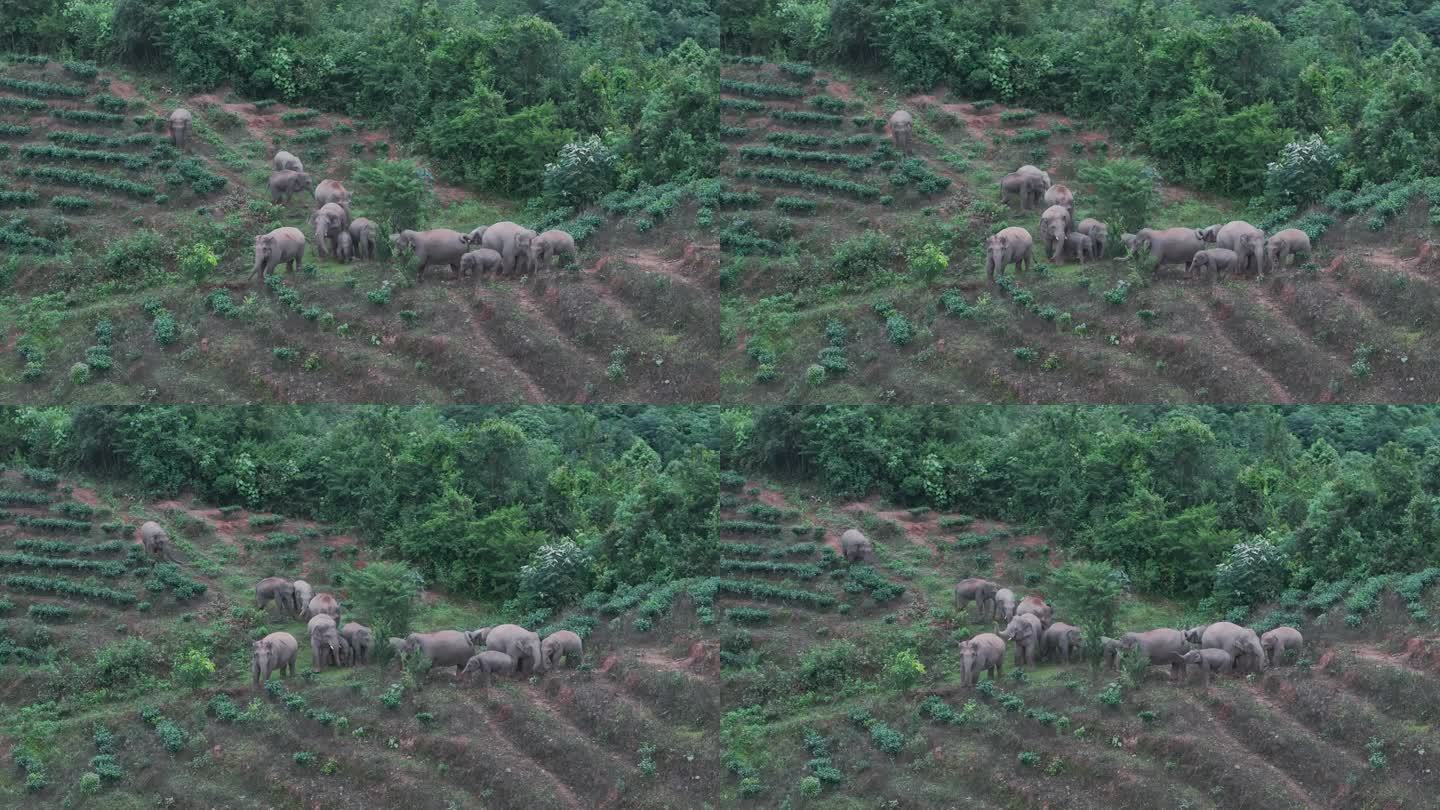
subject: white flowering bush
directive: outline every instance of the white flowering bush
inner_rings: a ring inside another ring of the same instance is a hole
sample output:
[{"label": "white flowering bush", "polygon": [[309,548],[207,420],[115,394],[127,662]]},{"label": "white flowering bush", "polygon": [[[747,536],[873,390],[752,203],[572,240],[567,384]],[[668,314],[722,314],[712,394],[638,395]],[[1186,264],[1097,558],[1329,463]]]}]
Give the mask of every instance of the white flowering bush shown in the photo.
[{"label": "white flowering bush", "polygon": [[1319,136],[1315,135],[1304,141],[1292,142],[1283,147],[1278,161],[1267,164],[1265,192],[1267,198],[1273,205],[1293,205],[1301,207],[1319,199],[1334,189],[1336,181],[1336,170],[1339,158],[1337,152]]},{"label": "white flowering bush", "polygon": [[568,539],[543,545],[534,552],[528,562],[521,568],[518,589],[520,600],[529,607],[559,607],[574,601],[589,589],[592,557],[576,540]]},{"label": "white flowering bush", "polygon": [[1284,550],[1269,538],[1258,536],[1238,543],[1229,551],[1225,560],[1216,567],[1215,594],[1226,606],[1249,606],[1276,597],[1284,587],[1287,575]]},{"label": "white flowering bush", "polygon": [[616,156],[597,136],[593,135],[582,141],[569,143],[561,147],[557,160],[546,165],[543,177],[544,194],[551,202],[578,206],[592,202],[612,189],[614,182]]}]

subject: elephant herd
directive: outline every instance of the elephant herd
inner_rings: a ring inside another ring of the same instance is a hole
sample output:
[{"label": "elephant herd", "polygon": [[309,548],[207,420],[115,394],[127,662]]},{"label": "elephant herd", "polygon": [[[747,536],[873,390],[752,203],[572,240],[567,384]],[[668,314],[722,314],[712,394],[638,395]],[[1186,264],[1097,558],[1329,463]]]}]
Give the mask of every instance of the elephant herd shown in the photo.
[{"label": "elephant herd", "polygon": [[[981,633],[959,643],[962,683],[968,686],[976,684],[983,670],[993,679],[1002,674],[1006,645],[1014,643],[1013,663],[1014,667],[1036,666],[1042,659],[1069,664],[1080,651],[1084,636],[1081,628],[1053,620],[1053,608],[1034,594],[1018,600],[1014,591],[982,578],[966,578],[954,587],[956,609],[962,610],[973,601],[979,620],[1006,624],[1000,633]],[[1117,669],[1122,656],[1135,656],[1151,665],[1169,665],[1172,677],[1186,678],[1190,666],[1199,666],[1206,687],[1212,674],[1233,672],[1259,672],[1267,666],[1279,666],[1286,650],[1300,648],[1304,637],[1294,627],[1278,627],[1262,634],[1229,622],[1216,622],[1182,631],[1168,628],[1126,633],[1118,639],[1100,638],[1104,664]]]},{"label": "elephant herd", "polygon": [[[544,637],[517,625],[507,624],[470,631],[447,630],[388,638],[389,648],[403,664],[418,656],[428,668],[455,666],[457,677],[467,679],[478,674],[488,687],[492,675],[539,674],[558,667],[567,660],[573,665],[580,663],[584,645],[577,634],[563,629]],[[306,581],[267,576],[255,585],[257,607],[263,609],[273,604],[284,613],[306,620],[311,646],[313,668],[320,672],[330,666],[340,667],[370,664],[375,647],[371,629],[353,621],[340,625],[341,604],[331,593],[315,593]],[[284,631],[271,633],[253,644],[251,671],[254,688],[260,688],[273,671],[293,676],[299,644],[293,635]]]}]

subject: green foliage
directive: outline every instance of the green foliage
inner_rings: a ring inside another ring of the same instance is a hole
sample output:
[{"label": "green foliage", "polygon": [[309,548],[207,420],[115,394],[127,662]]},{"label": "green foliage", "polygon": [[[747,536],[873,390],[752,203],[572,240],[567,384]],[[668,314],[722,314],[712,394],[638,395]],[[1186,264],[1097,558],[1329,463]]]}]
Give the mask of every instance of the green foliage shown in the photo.
[{"label": "green foliage", "polygon": [[789,85],[781,85],[746,82],[727,79],[721,79],[719,84],[721,89],[726,92],[763,98],[773,97],[778,98],[798,98],[804,95],[805,90]]},{"label": "green foliage", "polygon": [[1118,232],[1135,232],[1149,222],[1152,215],[1160,206],[1160,176],[1149,166],[1138,159],[1121,158],[1108,160],[1084,162],[1078,172],[1081,181],[1095,186],[1095,209],[1098,216]]},{"label": "green foliage", "polygon": [[68,212],[83,212],[88,210],[93,207],[94,203],[89,199],[85,197],[74,195],[58,195],[51,198],[50,203],[55,208]]},{"label": "green foliage", "polygon": [[42,81],[29,81],[6,76],[0,76],[0,88],[7,89],[23,95],[39,98],[78,98],[83,97],[89,92],[86,88],[73,85],[68,85]]},{"label": "green foliage", "polygon": [[64,185],[71,185],[106,191],[111,191],[147,199],[155,194],[154,187],[110,175],[81,170],[47,166],[22,166],[15,170],[16,176],[29,177],[49,181]]},{"label": "green foliage", "polygon": [[[779,109],[769,111],[769,117],[775,120],[791,124],[820,126],[833,128],[841,125],[844,120],[842,116],[824,113],[819,113],[803,110],[795,110]],[[757,111],[764,108],[757,105]]]},{"label": "green foliage", "polygon": [[367,199],[371,218],[379,224],[384,234],[397,233],[403,229],[420,227],[428,211],[434,204],[433,181],[415,160],[378,160],[356,166],[353,174],[355,185],[362,189]]},{"label": "green foliage", "polygon": [[371,627],[378,639],[393,636],[404,637],[410,630],[423,582],[419,574],[401,562],[371,562],[366,568],[349,571],[345,577],[348,612],[352,612]]},{"label": "green foliage", "polygon": [[77,109],[51,108],[48,113],[53,117],[74,122],[115,126],[123,125],[125,119],[124,115]]}]

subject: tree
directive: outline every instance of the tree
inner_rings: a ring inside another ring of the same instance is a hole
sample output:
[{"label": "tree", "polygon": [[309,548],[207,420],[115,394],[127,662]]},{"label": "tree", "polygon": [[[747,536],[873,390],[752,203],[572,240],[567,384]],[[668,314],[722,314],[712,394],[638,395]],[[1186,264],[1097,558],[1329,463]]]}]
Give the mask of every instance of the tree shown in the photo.
[{"label": "tree", "polygon": [[421,575],[404,563],[380,561],[368,563],[364,568],[348,571],[344,577],[344,584],[348,597],[346,601],[347,613],[353,613],[357,620],[371,628],[376,650],[382,657],[388,654],[389,646],[384,640],[390,637],[403,637],[408,633],[423,583]]},{"label": "tree", "polygon": [[1161,205],[1160,176],[1151,166],[1132,157],[1085,163],[1080,169],[1079,176],[1082,181],[1094,186],[1097,213],[1108,225],[1112,233],[1137,231],[1148,223],[1151,215]]},{"label": "tree", "polygon": [[370,211],[374,212],[371,218],[380,225],[385,235],[421,226],[434,201],[433,178],[412,159],[399,160],[379,160],[361,164],[354,172],[355,183],[364,189]]},{"label": "tree", "polygon": [[1057,613],[1066,617],[1083,629],[1083,644],[1087,657],[1097,663],[1101,660],[1102,636],[1117,636],[1116,623],[1120,608],[1121,599],[1126,589],[1126,581],[1124,573],[1105,562],[1079,561],[1068,563],[1053,572],[1050,577],[1050,590]]}]

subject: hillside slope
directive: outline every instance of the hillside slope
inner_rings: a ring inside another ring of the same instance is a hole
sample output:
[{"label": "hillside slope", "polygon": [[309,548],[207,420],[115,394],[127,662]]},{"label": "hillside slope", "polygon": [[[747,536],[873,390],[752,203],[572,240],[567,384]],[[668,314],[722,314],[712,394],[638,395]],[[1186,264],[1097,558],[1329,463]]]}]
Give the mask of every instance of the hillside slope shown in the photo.
[{"label": "hillside slope", "polygon": [[[314,205],[308,192],[273,206],[266,188],[271,155],[281,147],[299,155],[315,182],[328,176],[349,183],[355,216],[375,216],[374,197],[351,180],[356,164],[398,154],[387,133],[346,118],[218,93],[178,98],[152,76],[76,75],[54,62],[0,62],[0,293],[0,319],[17,359],[0,365],[0,388],[11,402],[454,402],[710,401],[715,397],[718,302],[713,244],[699,236],[682,189],[648,189],[612,200],[609,207],[533,224],[568,228],[581,237],[578,269],[540,272],[533,277],[452,278],[449,268],[432,268],[417,285],[409,256],[343,264],[317,256],[308,218]],[[311,239],[303,272],[266,291],[251,281],[254,236],[283,225],[298,227]],[[428,226],[462,230],[521,215],[511,205],[437,184],[438,209]],[[193,160],[177,161],[162,139],[160,117],[181,104],[195,113]],[[196,244],[209,247],[219,264],[195,283],[185,262]],[[78,171],[101,174],[99,179],[57,174]]]},{"label": "hillside slope", "polygon": [[[757,481],[724,500],[730,538],[725,565],[743,583],[723,599],[722,664],[726,712],[722,725],[727,798],[742,806],[851,807],[1251,807],[1280,805],[1313,808],[1423,806],[1440,784],[1435,762],[1440,714],[1440,642],[1429,627],[1419,636],[1396,599],[1360,628],[1321,615],[1303,627],[1308,643],[1297,659],[1254,678],[1220,677],[1209,687],[1167,682],[1168,671],[1158,667],[1136,674],[1092,670],[1087,664],[1043,663],[1017,677],[1010,649],[998,683],[961,687],[956,642],[992,629],[969,609],[957,613],[950,588],[963,576],[985,575],[1020,593],[1045,593],[1046,573],[1063,558],[1045,539],[996,522],[919,510],[887,510],[874,502],[834,504],[794,486],[776,489]],[[1126,605],[1119,623],[1122,630],[1183,625],[1175,606],[1135,599]],[[847,566],[836,558],[838,532],[855,525],[879,542],[876,564]]]},{"label": "hillside slope", "polygon": [[[1309,260],[1258,282],[1253,278],[1188,279],[1177,265],[1152,274],[1123,259],[1118,229],[1113,227],[1105,259],[1091,263],[1052,265],[1037,253],[1040,268],[996,287],[985,280],[983,241],[1008,224],[1038,232],[1038,215],[999,204],[998,178],[1026,162],[1040,166],[1075,192],[1077,220],[1097,215],[1092,188],[1076,176],[1082,164],[1125,154],[1125,147],[1069,118],[937,94],[904,96],[871,81],[734,56],[722,72],[722,133],[733,148],[721,171],[734,190],[721,234],[725,249],[725,338],[732,345],[723,379],[729,395],[756,402],[796,398],[822,402],[1383,402],[1428,400],[1440,394],[1440,369],[1434,365],[1435,324],[1440,323],[1440,269],[1432,245],[1434,224],[1414,198],[1433,194],[1431,180],[1347,196],[1338,209],[1311,213],[1310,226],[1331,222]],[[1198,227],[1247,216],[1224,203],[1167,185],[1151,227]],[[915,114],[915,161],[902,161],[888,141],[884,118],[901,106]]]},{"label": "hillside slope", "polygon": [[[68,482],[7,472],[0,476],[0,578],[3,753],[15,766],[0,772],[0,804],[89,807],[329,807],[483,808],[698,807],[713,794],[718,770],[714,734],[719,715],[715,649],[703,636],[689,603],[650,611],[642,632],[627,614],[646,594],[563,619],[572,627],[591,627],[583,666],[493,685],[457,684],[450,670],[414,682],[392,662],[312,673],[303,622],[254,609],[254,583],[267,574],[299,576],[344,598],[343,573],[366,562],[358,542],[306,521],[182,501],[146,502]],[[281,628],[302,640],[295,674],[257,692],[250,686],[250,641]],[[492,623],[487,609],[427,592],[414,626],[422,629],[465,628]],[[181,565],[154,567],[133,550],[133,525],[150,518],[161,520],[178,542]],[[214,672],[188,687],[175,664],[194,649],[215,664]]]}]

